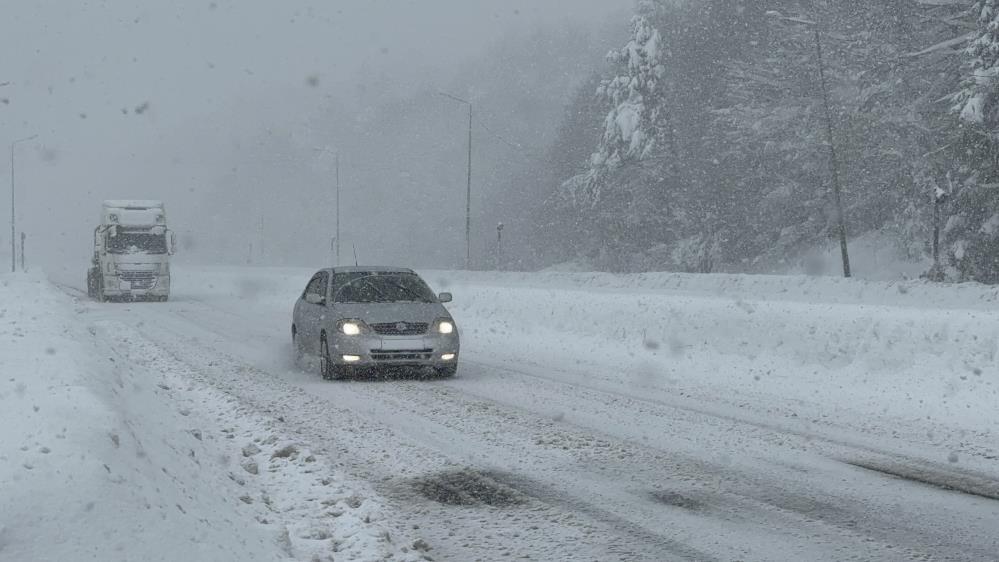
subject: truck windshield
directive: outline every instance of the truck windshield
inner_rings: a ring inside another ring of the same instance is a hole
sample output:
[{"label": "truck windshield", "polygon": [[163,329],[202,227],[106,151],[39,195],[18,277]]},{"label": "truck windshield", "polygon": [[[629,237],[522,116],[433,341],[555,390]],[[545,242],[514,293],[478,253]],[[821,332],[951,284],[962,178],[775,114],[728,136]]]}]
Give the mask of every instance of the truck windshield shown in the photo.
[{"label": "truck windshield", "polygon": [[120,231],[117,236],[108,236],[108,251],[113,254],[129,254],[134,253],[157,254],[167,254],[166,236],[162,234],[154,234],[142,232],[134,232]]}]

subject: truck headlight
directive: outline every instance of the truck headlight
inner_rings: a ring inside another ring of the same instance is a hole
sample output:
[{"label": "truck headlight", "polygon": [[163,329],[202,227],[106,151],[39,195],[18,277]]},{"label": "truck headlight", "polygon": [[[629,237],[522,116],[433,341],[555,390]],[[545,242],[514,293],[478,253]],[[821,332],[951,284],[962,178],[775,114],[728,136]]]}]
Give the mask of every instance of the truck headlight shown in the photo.
[{"label": "truck headlight", "polygon": [[446,319],[442,319],[437,321],[437,331],[442,334],[446,335],[454,333],[455,329],[455,324],[451,321]]}]

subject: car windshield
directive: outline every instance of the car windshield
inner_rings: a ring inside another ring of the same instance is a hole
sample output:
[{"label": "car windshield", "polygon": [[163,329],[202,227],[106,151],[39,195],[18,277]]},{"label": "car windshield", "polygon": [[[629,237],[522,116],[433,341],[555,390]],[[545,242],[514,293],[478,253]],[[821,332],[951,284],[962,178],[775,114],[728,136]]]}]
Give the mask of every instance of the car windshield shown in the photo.
[{"label": "car windshield", "polygon": [[167,254],[166,236],[162,234],[154,234],[142,232],[134,232],[120,231],[117,235],[108,237],[108,252],[115,254]]},{"label": "car windshield", "polygon": [[336,273],[334,283],[334,303],[385,303],[406,302],[429,303],[437,302],[437,298],[433,291],[416,274],[396,273],[362,272]]}]

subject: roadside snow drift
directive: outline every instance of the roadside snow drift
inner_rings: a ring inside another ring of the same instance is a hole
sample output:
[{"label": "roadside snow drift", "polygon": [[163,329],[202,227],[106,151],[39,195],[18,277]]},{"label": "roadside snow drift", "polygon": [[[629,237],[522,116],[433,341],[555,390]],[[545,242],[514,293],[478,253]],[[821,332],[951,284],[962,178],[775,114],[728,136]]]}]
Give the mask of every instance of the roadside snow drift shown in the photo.
[{"label": "roadside snow drift", "polygon": [[218,455],[181,428],[193,429],[157,397],[154,379],[117,362],[113,353],[99,344],[95,329],[88,330],[77,316],[85,311],[39,277],[4,276],[0,282],[0,366],[3,376],[0,434],[4,444],[0,461],[0,504],[3,508],[0,524],[0,558],[7,560],[126,560],[209,560],[214,559],[279,560],[285,558],[263,529],[239,518],[233,507],[238,497],[220,471],[204,470],[200,463],[219,463]]},{"label": "roadside snow drift", "polygon": [[247,561],[263,560],[418,559],[394,546],[382,521],[381,505],[364,484],[344,481],[328,466],[326,460],[297,445],[268,420],[241,415],[234,399],[195,385],[178,364],[122,325],[92,317],[95,305],[75,301],[38,276],[0,275],[0,561],[122,560]]},{"label": "roadside snow drift", "polygon": [[631,276],[593,274],[452,274],[428,273],[431,281],[456,293],[452,310],[465,330],[464,349],[482,357],[515,354],[550,365],[556,356],[599,378],[626,383],[638,391],[669,390],[706,394],[738,404],[746,401],[773,408],[852,415],[929,419],[971,429],[999,430],[999,306],[997,289],[974,285],[942,286],[920,282],[882,283],[830,278],[715,275],[652,274]]},{"label": "roadside snow drift", "polygon": [[[815,418],[838,418],[874,424],[880,416],[925,421],[972,430],[999,431],[999,289],[974,284],[939,285],[918,281],[892,283],[805,276],[695,275],[660,273],[621,275],[594,273],[517,273],[426,271],[422,273],[435,290],[453,292],[456,300],[449,306],[462,332],[463,360],[497,363],[511,359],[551,371],[551,376],[627,388],[638,395],[650,392],[700,397],[766,413]],[[313,271],[288,268],[192,268],[177,275],[175,287],[180,298],[236,299],[288,313]]]}]

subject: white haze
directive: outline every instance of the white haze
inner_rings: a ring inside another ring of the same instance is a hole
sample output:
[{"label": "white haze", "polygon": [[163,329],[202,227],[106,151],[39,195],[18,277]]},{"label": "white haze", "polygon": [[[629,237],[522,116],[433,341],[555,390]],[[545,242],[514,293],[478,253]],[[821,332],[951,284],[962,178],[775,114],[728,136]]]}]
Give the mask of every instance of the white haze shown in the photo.
[{"label": "white haze", "polygon": [[[89,240],[102,198],[154,198],[166,200],[171,222],[181,239],[181,259],[200,262],[317,264],[327,259],[332,223],[332,158],[312,149],[316,146],[334,147],[343,153],[343,252],[356,242],[363,261],[390,261],[439,266],[460,265],[463,254],[465,108],[425,95],[438,89],[463,89],[457,93],[491,101],[482,113],[494,128],[506,121],[503,92],[476,92],[476,61],[488,50],[551,29],[594,30],[624,21],[632,0],[573,0],[571,10],[558,0],[465,0],[330,2],[114,0],[84,3],[49,0],[6,4],[0,24],[0,50],[5,53],[0,82],[0,144],[37,133],[38,138],[19,146],[17,154],[17,230],[28,233],[28,266],[41,264],[57,277],[79,282],[89,257]],[[488,151],[502,149],[496,138],[478,130],[476,161],[489,161]],[[554,123],[570,91],[540,93],[551,100],[545,119]],[[407,140],[379,149],[397,125]],[[7,252],[9,231],[4,219],[0,234],[0,252]],[[475,240],[480,247],[489,234],[487,225],[477,224]],[[586,69],[566,69],[566,87]],[[0,210],[8,217],[7,190],[1,189]],[[477,190],[497,187],[481,176],[476,178]],[[551,132],[541,131],[534,146],[543,146]],[[427,107],[436,112],[426,128]]]}]

